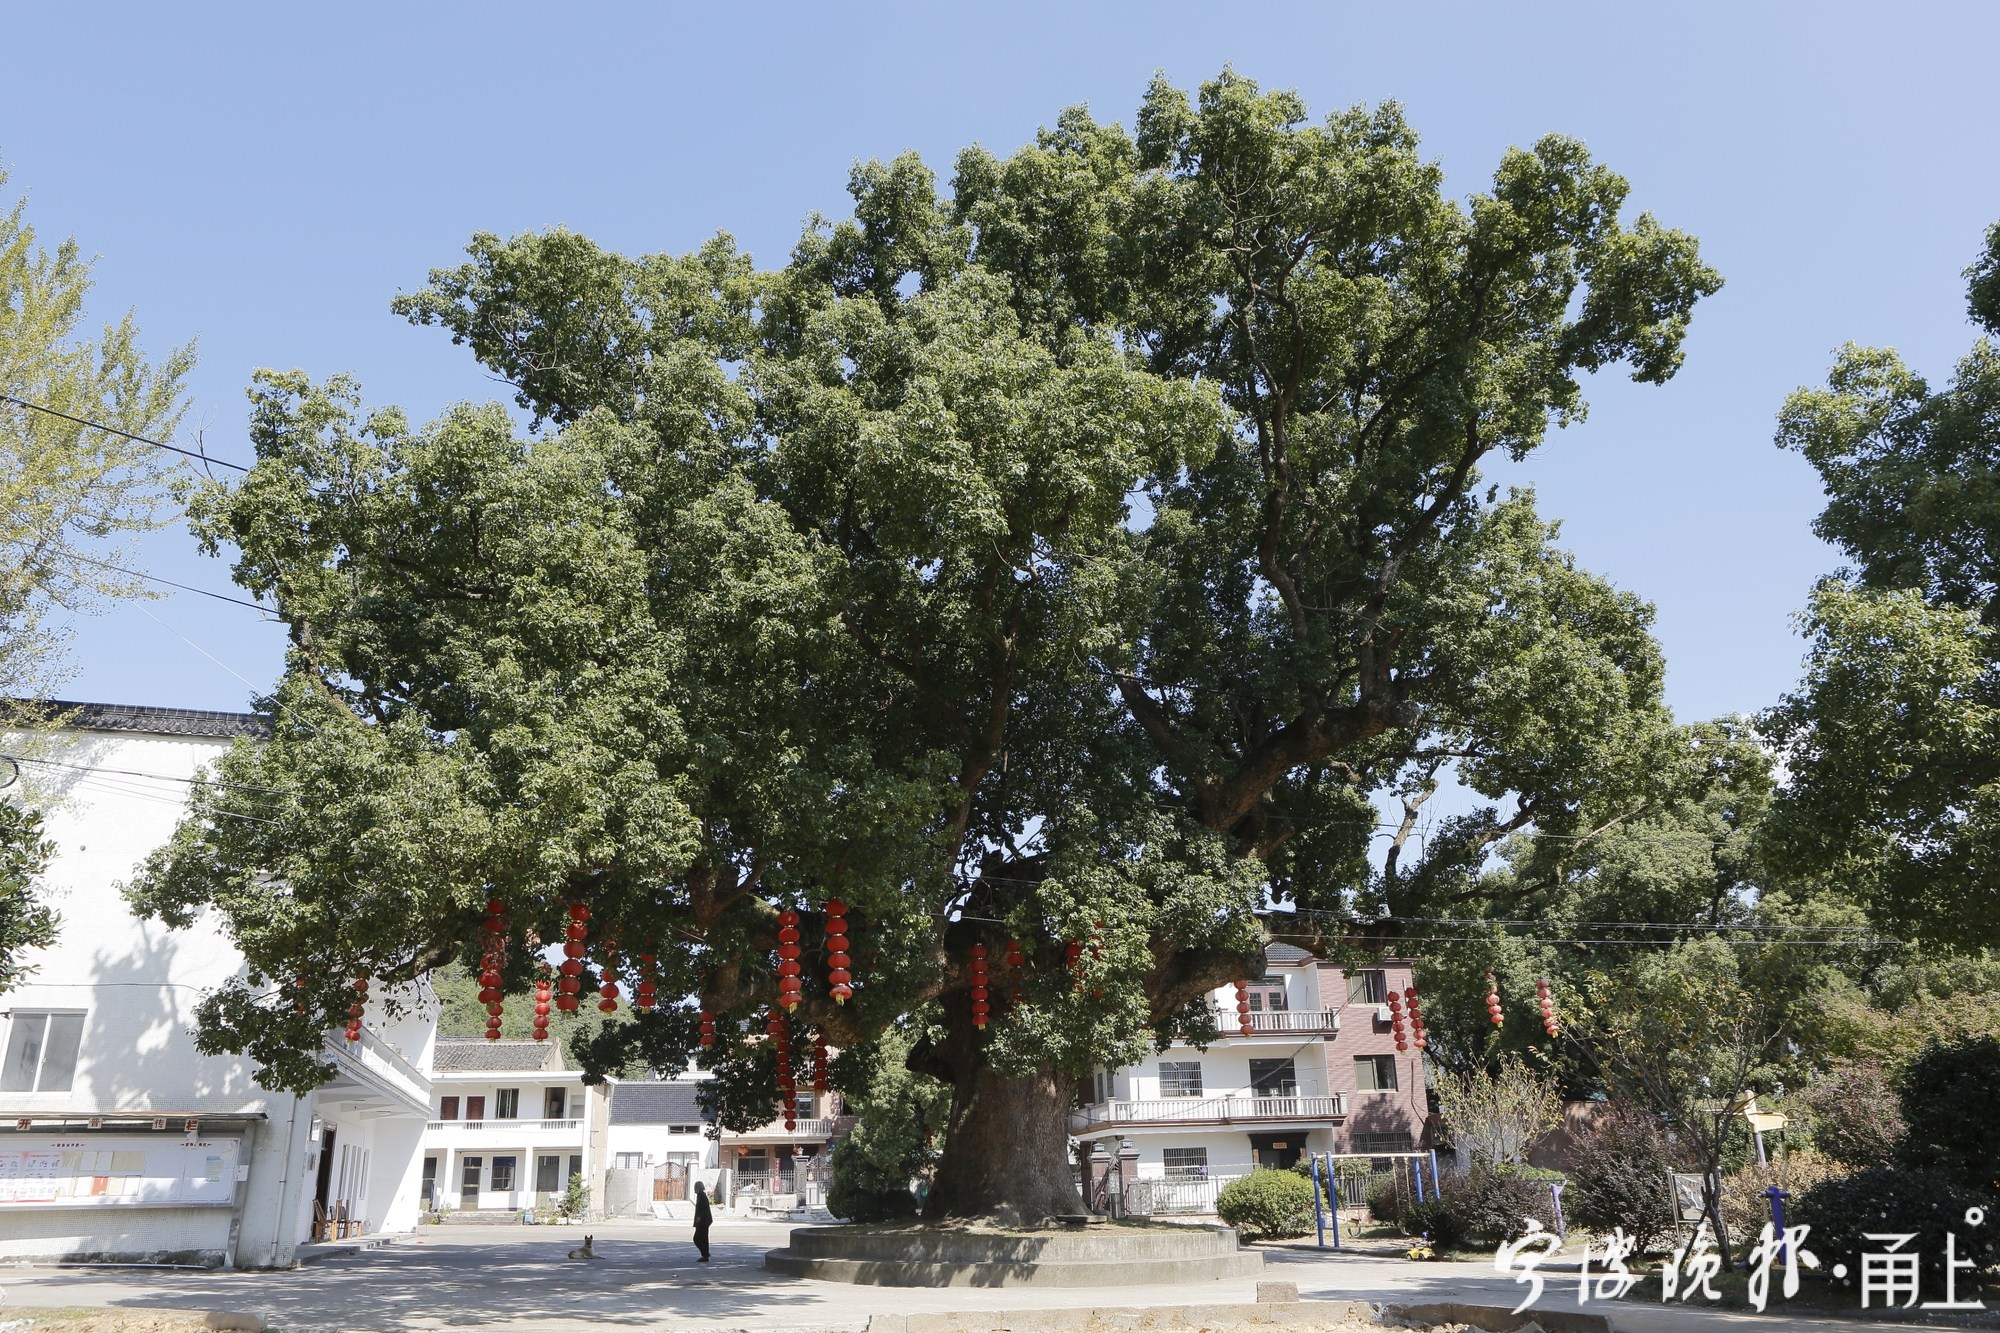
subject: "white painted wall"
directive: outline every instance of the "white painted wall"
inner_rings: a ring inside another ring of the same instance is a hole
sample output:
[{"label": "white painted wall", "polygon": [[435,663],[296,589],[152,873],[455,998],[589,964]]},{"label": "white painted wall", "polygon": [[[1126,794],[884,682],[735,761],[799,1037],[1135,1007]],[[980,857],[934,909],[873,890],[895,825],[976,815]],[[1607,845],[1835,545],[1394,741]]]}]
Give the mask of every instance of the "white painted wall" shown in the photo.
[{"label": "white painted wall", "polygon": [[[200,1054],[194,1047],[195,1006],[206,991],[241,971],[242,961],[213,914],[204,911],[188,930],[172,930],[132,915],[118,889],[149,853],[167,841],[185,806],[188,778],[227,751],[229,740],[110,731],[75,731],[52,736],[0,736],[0,747],[48,762],[22,764],[20,792],[44,812],[45,830],[58,849],[41,888],[63,918],[57,943],[29,955],[36,972],[5,998],[9,1013],[76,1009],[86,1015],[75,1075],[67,1092],[0,1093],[0,1126],[23,1116],[85,1116],[117,1112],[262,1116],[246,1133],[248,1173],[235,1209],[173,1210],[120,1206],[65,1211],[25,1204],[0,1204],[0,1259],[72,1257],[139,1258],[158,1253],[195,1253],[203,1262],[288,1266],[309,1228],[313,1187],[308,1130],[316,1115],[336,1126],[345,1142],[364,1144],[372,1156],[367,1193],[377,1229],[406,1230],[415,1225],[416,1148],[423,1114],[335,1101],[323,1092],[298,1099],[258,1087],[252,1060]],[[369,1015],[370,1033],[416,1069],[392,1077],[418,1087],[428,1066],[436,1010],[427,1008],[384,1029]],[[47,1132],[0,1130],[0,1150],[31,1146]]]}]

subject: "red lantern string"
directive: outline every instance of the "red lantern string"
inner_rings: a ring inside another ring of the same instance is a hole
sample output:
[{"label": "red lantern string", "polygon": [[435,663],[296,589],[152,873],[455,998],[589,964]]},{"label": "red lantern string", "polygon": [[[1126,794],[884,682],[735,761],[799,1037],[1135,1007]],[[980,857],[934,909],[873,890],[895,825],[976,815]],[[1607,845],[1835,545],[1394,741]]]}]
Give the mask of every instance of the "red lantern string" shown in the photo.
[{"label": "red lantern string", "polygon": [[788,908],[779,913],[778,952],[780,960],[778,965],[779,1003],[788,1012],[796,1009],[801,1001],[802,978],[799,916],[797,912]]},{"label": "red lantern string", "polygon": [[1551,987],[1546,977],[1539,977],[1537,981],[1538,1007],[1546,1034],[1552,1038],[1560,1036],[1560,1027],[1555,1017]]},{"label": "red lantern string", "polygon": [[972,1023],[976,1029],[982,1030],[988,1025],[989,1005],[987,947],[982,943],[975,943],[971,951],[971,1011]]},{"label": "red lantern string", "polygon": [[1401,997],[1396,991],[1390,990],[1385,998],[1391,1014],[1392,1033],[1397,1051],[1402,1052],[1409,1050],[1403,1012],[1401,1006]]},{"label": "red lantern string", "polygon": [[1504,1027],[1504,1019],[1495,976],[1491,969],[1487,969],[1484,974],[1487,984],[1486,1005],[1492,1025],[1497,1028]]},{"label": "red lantern string", "polygon": [[359,1008],[364,1014],[369,984],[365,975],[356,979],[352,986],[357,999],[349,1006],[349,1018],[345,1030],[345,1039],[350,1042],[358,1042],[361,1038],[362,1022],[362,1014],[354,1012]]},{"label": "red lantern string", "polygon": [[1250,1014],[1247,980],[1238,979],[1234,985],[1239,1030],[1241,1035],[1246,1036],[1253,1035],[1254,1027]]},{"label": "red lantern string", "polygon": [[1418,990],[1412,985],[1404,990],[1403,995],[1406,1002],[1412,1035],[1412,1041],[1417,1051],[1422,1052],[1427,1050],[1427,1036],[1424,1019],[1421,1011]]},{"label": "red lantern string", "polygon": [[773,1009],[767,1024],[767,1031],[774,1046],[776,1057],[776,1081],[783,1103],[783,1118],[788,1131],[796,1128],[796,1082],[792,1069],[789,1027],[782,1010]]},{"label": "red lantern string", "polygon": [[1081,955],[1082,945],[1075,941],[1070,941],[1065,944],[1065,968],[1075,977],[1074,990],[1080,992],[1082,983]]},{"label": "red lantern string", "polygon": [[601,997],[598,1007],[602,1013],[610,1014],[617,1010],[619,997],[621,993],[616,977],[620,967],[620,956],[615,938],[606,935],[601,946],[602,962],[599,969],[601,984],[598,992]]},{"label": "red lantern string", "polygon": [[1017,940],[1010,937],[1007,943],[1004,955],[1004,962],[1009,974],[1010,1002],[1017,1006],[1025,1003],[1025,991],[1023,985],[1023,969],[1025,958]]},{"label": "red lantern string", "polygon": [[496,897],[486,902],[481,934],[482,944],[479,1001],[485,1006],[488,1016],[485,1035],[488,1040],[499,1040],[503,1017],[504,978],[503,969],[506,961],[507,925],[504,902]]},{"label": "red lantern string", "polygon": [[851,995],[851,958],[849,952],[847,906],[840,899],[831,899],[824,905],[826,962],[828,970],[829,993],[837,1004],[843,1004]]},{"label": "red lantern string", "polygon": [[705,1048],[711,1048],[715,1045],[716,1037],[716,1020],[714,1015],[705,1009],[699,1012],[699,1027],[700,1031],[699,1044]]},{"label": "red lantern string", "polygon": [[548,1037],[548,1027],[551,1008],[551,980],[545,972],[536,979],[534,999],[532,1036],[536,1041],[546,1041]]},{"label": "red lantern string", "polygon": [[635,1008],[644,1011],[649,1011],[657,1005],[657,984],[658,970],[656,956],[650,953],[640,953],[640,978],[637,984],[633,1003]]},{"label": "red lantern string", "polygon": [[566,939],[563,948],[564,958],[558,969],[560,975],[556,985],[558,994],[554,1005],[559,1012],[572,1013],[579,1011],[584,966],[583,959],[587,951],[589,908],[581,902],[571,904],[567,911]]},{"label": "red lantern string", "polygon": [[828,1090],[829,1078],[829,1062],[827,1046],[823,1033],[816,1032],[814,1042],[813,1089],[815,1093],[823,1094]]}]

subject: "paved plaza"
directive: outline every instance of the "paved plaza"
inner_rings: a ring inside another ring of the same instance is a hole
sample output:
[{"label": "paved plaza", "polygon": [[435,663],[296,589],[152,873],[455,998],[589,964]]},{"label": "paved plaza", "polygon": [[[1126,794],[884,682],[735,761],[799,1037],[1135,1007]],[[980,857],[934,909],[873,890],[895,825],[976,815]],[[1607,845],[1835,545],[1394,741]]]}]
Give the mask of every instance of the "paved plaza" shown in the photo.
[{"label": "paved plaza", "polygon": [[[761,1268],[764,1251],[785,1243],[789,1226],[725,1222],[714,1228],[714,1263],[698,1264],[684,1224],[606,1223],[592,1227],[598,1259],[585,1262],[565,1259],[584,1233],[575,1228],[436,1226],[390,1245],[284,1272],[61,1269],[0,1270],[0,1323],[30,1307],[161,1307],[257,1314],[286,1333],[334,1330],[402,1331],[476,1328],[518,1333],[587,1333],[594,1330],[865,1330],[873,1314],[1246,1303],[1255,1300],[1254,1279],[1144,1288],[947,1290],[863,1287],[775,1276]],[[1415,1264],[1400,1259],[1275,1248],[1265,1278],[1294,1281],[1305,1300],[1413,1303],[1452,1300],[1512,1307],[1523,1290],[1482,1264]],[[1632,1333],[1669,1333],[1673,1330],[1854,1330],[1854,1322],[1647,1306],[1590,1306]],[[1574,1310],[1574,1279],[1556,1275],[1544,1305]]]}]

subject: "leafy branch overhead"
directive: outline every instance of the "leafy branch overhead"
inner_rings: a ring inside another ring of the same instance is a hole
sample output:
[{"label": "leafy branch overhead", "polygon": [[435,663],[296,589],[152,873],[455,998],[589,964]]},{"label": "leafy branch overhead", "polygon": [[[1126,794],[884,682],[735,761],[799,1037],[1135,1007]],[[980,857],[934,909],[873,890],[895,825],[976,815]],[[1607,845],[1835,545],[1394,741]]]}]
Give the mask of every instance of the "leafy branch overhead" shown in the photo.
[{"label": "leafy branch overhead", "polygon": [[[1011,157],[968,149],[946,190],[913,155],[855,169],[852,217],[813,224],[780,268],[760,268],[723,236],[691,255],[622,257],[568,232],[474,237],[469,259],[396,302],[408,319],[441,327],[513,387],[538,428],[524,437],[499,407],[459,407],[425,428],[362,406],[354,384],[266,374],[253,392],[258,467],[238,488],[205,491],[192,511],[213,548],[240,547],[237,579],[282,606],[292,641],[268,747],[240,750],[133,889],[140,906],[170,919],[219,905],[257,974],[207,1013],[221,1043],[311,1050],[355,974],[402,980],[470,950],[484,902],[503,899],[515,940],[505,980],[518,992],[576,899],[627,949],[654,948],[662,990],[739,1021],[773,1001],[777,911],[797,908],[810,956],[829,897],[851,904],[855,997],[836,1005],[813,972],[794,1022],[856,1045],[927,1004],[942,1018],[908,1058],[952,1085],[951,1144],[1024,1135],[1058,1159],[1068,1078],[1204,1024],[1204,992],[1254,968],[1269,934],[1325,950],[1390,934],[1345,918],[1448,904],[1475,886],[1483,850],[1525,826],[1581,837],[1681,799],[1703,778],[1698,744],[1665,714],[1648,607],[1577,568],[1529,497],[1481,487],[1483,458],[1524,455],[1583,412],[1582,376],[1621,363],[1643,382],[1670,378],[1693,307],[1720,284],[1686,235],[1624,212],[1627,184],[1569,139],[1508,152],[1485,193],[1455,202],[1393,104],[1309,121],[1299,100],[1227,73],[1191,96],[1156,82],[1130,132],[1073,110]],[[1377,799],[1421,793],[1448,763],[1490,804],[1379,871],[1370,865]],[[1055,1167],[1006,1174],[947,1146],[934,1208],[1062,1207]],[[969,949],[1016,940],[1026,962],[983,1029],[971,1023]],[[663,1014],[615,1028],[668,1062],[691,1046],[695,1024]],[[758,1069],[734,1021],[709,1059]],[[256,999],[303,975],[302,1000]]]}]

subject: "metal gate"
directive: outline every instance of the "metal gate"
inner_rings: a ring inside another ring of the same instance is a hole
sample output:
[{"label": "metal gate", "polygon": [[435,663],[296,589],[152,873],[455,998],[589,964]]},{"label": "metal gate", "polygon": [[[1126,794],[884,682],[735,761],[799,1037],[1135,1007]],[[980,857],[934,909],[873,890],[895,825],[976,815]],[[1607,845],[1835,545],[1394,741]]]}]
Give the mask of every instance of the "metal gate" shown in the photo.
[{"label": "metal gate", "polygon": [[655,1166],[652,1197],[655,1202],[684,1201],[690,1197],[690,1167],[687,1163],[667,1162]]}]

